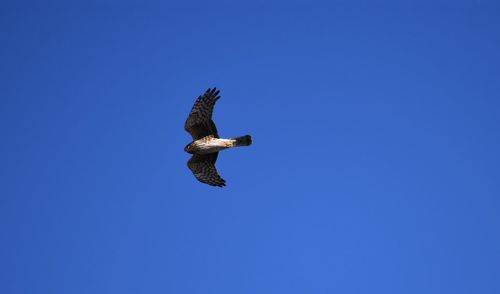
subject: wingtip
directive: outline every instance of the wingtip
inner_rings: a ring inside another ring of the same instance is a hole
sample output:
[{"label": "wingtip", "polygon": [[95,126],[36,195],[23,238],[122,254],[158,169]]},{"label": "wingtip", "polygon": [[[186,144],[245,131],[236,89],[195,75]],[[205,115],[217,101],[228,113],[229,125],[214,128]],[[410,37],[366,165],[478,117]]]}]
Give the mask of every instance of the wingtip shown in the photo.
[{"label": "wingtip", "polygon": [[[216,96],[218,96],[220,92],[220,90],[216,88],[218,87],[212,87],[214,88],[209,88],[205,91],[205,95]],[[221,97],[220,96],[218,97],[217,98],[217,99]]]},{"label": "wingtip", "polygon": [[214,184],[210,184],[208,185],[213,185],[211,186],[222,188],[226,186],[225,182],[223,183]]}]

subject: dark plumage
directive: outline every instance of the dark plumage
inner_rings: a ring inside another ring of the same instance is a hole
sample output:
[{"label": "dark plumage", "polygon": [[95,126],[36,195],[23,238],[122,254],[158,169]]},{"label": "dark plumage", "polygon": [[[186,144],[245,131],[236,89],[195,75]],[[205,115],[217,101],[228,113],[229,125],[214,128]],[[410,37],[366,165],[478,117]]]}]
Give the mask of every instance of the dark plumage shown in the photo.
[{"label": "dark plumage", "polygon": [[240,146],[251,146],[252,140],[250,135],[229,139],[221,139],[218,134],[217,128],[212,118],[213,109],[217,100],[220,99],[219,92],[216,88],[209,88],[204,94],[198,97],[187,119],[184,127],[187,132],[191,134],[193,141],[187,145],[184,150],[193,155],[188,162],[188,167],[199,181],[209,185],[221,187],[225,186],[225,180],[220,177],[215,166],[219,151],[225,149]]}]

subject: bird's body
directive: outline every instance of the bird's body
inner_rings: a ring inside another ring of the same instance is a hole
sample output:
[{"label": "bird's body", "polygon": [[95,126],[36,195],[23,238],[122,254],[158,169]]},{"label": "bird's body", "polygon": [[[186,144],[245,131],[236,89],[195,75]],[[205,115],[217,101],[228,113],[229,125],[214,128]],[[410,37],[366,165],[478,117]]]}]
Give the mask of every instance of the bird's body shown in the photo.
[{"label": "bird's body", "polygon": [[185,130],[191,134],[193,141],[186,146],[184,150],[193,155],[188,162],[188,166],[198,180],[209,185],[222,187],[225,186],[225,180],[220,177],[215,167],[215,163],[217,159],[219,151],[230,148],[241,146],[248,146],[252,144],[252,140],[250,135],[227,139],[219,138],[216,126],[212,119],[212,114],[215,103],[220,97],[218,89],[214,88],[206,91],[204,95],[198,97],[185,124]]},{"label": "bird's body", "polygon": [[186,148],[186,152],[193,154],[206,154],[218,152],[222,150],[234,147],[243,146],[247,146],[251,144],[251,137],[247,135],[242,137],[230,139],[216,138],[210,135],[194,141],[189,144]]}]

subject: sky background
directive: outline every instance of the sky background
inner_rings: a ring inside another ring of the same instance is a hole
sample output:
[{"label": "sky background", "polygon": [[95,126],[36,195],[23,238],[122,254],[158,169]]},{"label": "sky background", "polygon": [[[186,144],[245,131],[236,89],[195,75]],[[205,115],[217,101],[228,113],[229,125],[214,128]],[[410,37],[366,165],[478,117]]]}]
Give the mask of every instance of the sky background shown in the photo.
[{"label": "sky background", "polygon": [[[292,1],[148,3],[91,1],[80,4],[29,2],[0,4],[0,293],[288,293],[500,293],[500,4],[495,1],[419,1],[409,2],[333,1],[327,2]],[[190,156],[182,151],[191,138],[182,128],[196,97],[214,85],[222,90],[213,115],[222,137],[252,134],[254,143],[251,147],[224,151],[217,162],[218,171],[227,181],[227,188],[214,188],[197,182],[185,165]]]}]

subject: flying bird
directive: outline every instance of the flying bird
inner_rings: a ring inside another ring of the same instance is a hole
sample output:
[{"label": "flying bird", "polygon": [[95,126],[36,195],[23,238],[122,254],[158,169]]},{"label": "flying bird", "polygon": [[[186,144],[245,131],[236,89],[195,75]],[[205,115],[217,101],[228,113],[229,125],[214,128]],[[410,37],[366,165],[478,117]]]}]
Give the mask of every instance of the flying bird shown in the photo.
[{"label": "flying bird", "polygon": [[252,137],[249,135],[226,139],[220,138],[215,124],[212,118],[213,109],[217,100],[220,99],[219,92],[215,87],[213,89],[209,88],[204,94],[198,97],[185,123],[185,129],[192,137],[192,142],[187,145],[183,150],[193,155],[187,164],[197,180],[208,185],[221,187],[225,186],[225,180],[219,175],[215,166],[219,151],[230,148],[242,146],[248,146],[252,144]]}]

